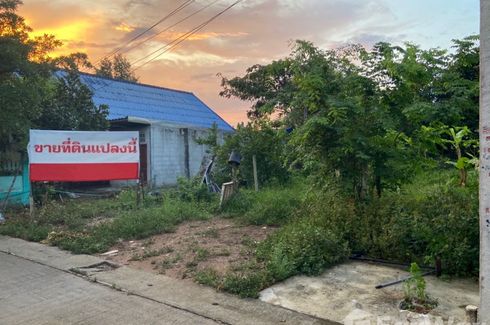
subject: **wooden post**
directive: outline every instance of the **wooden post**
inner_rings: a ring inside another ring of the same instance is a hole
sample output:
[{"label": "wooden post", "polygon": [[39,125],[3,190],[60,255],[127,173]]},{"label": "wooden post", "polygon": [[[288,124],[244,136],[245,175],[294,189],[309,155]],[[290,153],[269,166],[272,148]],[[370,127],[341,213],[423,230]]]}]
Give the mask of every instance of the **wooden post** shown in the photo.
[{"label": "wooden post", "polygon": [[468,305],[465,309],[466,315],[466,320],[468,324],[476,324],[478,321],[478,307],[472,305]]},{"label": "wooden post", "polygon": [[479,321],[482,324],[490,324],[490,283],[490,156],[489,152],[490,148],[490,1],[486,0],[480,0],[480,106],[480,155],[479,196],[480,234],[480,298]]},{"label": "wooden post", "polygon": [[257,191],[259,190],[258,179],[257,170],[256,155],[253,155],[253,173],[254,179],[255,191]]}]

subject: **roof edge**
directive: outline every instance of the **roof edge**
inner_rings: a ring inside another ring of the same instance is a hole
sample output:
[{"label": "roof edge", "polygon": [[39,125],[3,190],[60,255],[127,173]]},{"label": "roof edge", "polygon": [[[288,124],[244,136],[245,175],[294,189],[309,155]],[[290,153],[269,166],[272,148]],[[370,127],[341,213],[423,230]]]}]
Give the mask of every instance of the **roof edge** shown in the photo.
[{"label": "roof edge", "polygon": [[[110,81],[118,82],[141,86],[154,88],[164,90],[173,91],[188,94],[194,94],[190,91],[182,90],[165,87],[149,84],[124,80],[112,78],[104,76],[100,76],[95,74],[86,72],[78,71],[77,73],[80,75],[84,75],[100,79],[102,79]],[[58,69],[57,71],[67,72],[66,70],[62,69]]]}]

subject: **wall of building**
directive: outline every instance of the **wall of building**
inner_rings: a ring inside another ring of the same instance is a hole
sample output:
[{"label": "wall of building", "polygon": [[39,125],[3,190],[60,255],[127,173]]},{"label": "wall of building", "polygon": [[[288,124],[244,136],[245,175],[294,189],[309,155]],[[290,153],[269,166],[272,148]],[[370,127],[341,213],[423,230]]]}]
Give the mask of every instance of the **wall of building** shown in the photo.
[{"label": "wall of building", "polygon": [[15,170],[22,170],[21,173],[17,173],[16,172],[17,176],[13,176],[13,174],[7,175],[3,175],[0,172],[0,203],[3,204],[3,202],[8,196],[8,204],[15,204],[28,205],[29,203],[30,186],[28,170],[28,164],[26,161],[20,169],[17,165]]},{"label": "wall of building", "polygon": [[[192,177],[198,174],[203,164],[203,160],[206,155],[206,146],[198,144],[196,140],[204,137],[208,134],[208,130],[177,127],[160,124],[154,124],[151,126],[150,157],[150,162],[151,176],[150,180],[151,186],[155,187],[176,185],[178,177],[187,177],[186,154],[186,145],[188,145],[188,166],[189,170],[188,174]],[[220,140],[224,134],[220,134]]]}]

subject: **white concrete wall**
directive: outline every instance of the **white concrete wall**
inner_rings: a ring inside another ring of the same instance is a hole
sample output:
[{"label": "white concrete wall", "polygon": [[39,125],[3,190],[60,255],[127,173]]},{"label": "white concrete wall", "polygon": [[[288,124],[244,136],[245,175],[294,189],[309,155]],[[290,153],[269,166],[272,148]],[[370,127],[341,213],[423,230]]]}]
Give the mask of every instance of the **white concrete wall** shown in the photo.
[{"label": "white concrete wall", "polygon": [[[172,126],[156,123],[151,125],[150,143],[149,147],[150,157],[149,163],[150,175],[149,181],[152,187],[156,187],[174,185],[177,183],[177,177],[186,177],[185,164],[185,137],[183,131],[184,127]],[[196,139],[205,137],[208,131],[204,129],[196,129],[188,128],[189,156],[189,166],[190,176],[192,177],[198,174],[207,149],[206,147],[197,143]],[[219,138],[222,139],[224,135],[220,134]]]}]

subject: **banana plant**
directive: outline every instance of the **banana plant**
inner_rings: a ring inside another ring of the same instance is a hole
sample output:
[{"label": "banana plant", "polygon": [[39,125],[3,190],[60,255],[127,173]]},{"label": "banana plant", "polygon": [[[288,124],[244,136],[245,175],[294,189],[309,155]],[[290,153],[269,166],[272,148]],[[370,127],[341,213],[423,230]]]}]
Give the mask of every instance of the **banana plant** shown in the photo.
[{"label": "banana plant", "polygon": [[456,154],[456,161],[447,161],[447,163],[453,165],[459,172],[459,183],[462,187],[466,186],[468,171],[471,168],[475,168],[478,164],[478,158],[470,153],[467,152],[467,150],[478,148],[478,141],[473,139],[468,139],[468,136],[473,132],[466,126],[462,127],[451,127],[444,130],[445,134],[449,135],[450,139],[442,139],[442,142],[451,146],[454,150]]}]

